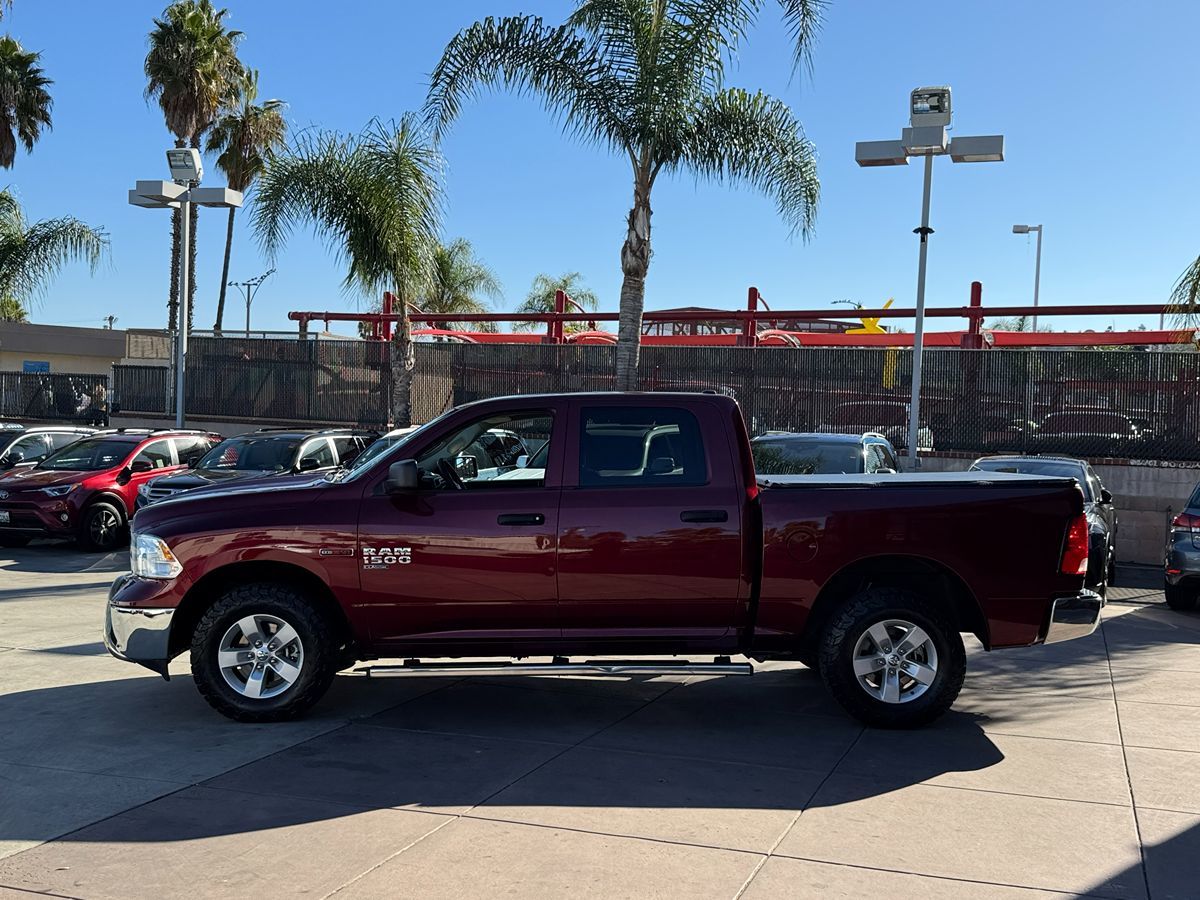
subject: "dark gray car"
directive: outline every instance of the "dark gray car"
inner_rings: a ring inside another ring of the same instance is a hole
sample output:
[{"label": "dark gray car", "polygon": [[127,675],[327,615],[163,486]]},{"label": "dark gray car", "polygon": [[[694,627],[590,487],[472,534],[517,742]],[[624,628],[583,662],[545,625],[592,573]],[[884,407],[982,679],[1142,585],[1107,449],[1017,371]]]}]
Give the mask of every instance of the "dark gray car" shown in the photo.
[{"label": "dark gray car", "polygon": [[1172,521],[1166,552],[1165,571],[1165,596],[1167,604],[1173,609],[1184,611],[1195,609],[1200,599],[1200,485],[1197,485],[1182,511]]},{"label": "dark gray car", "polygon": [[1086,586],[1104,595],[1106,588],[1114,583],[1118,518],[1111,493],[1104,488],[1097,474],[1086,461],[1066,456],[1014,456],[986,456],[976,460],[970,470],[990,471],[1047,476],[1073,477],[1079,483],[1084,495],[1084,506],[1089,528],[1089,555]]}]

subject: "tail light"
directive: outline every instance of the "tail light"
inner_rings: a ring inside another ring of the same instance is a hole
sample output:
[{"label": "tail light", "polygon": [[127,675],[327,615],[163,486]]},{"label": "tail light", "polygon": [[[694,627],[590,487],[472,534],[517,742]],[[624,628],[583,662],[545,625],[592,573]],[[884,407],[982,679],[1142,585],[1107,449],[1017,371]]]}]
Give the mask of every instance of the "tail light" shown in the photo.
[{"label": "tail light", "polygon": [[1189,532],[1193,534],[1200,534],[1200,517],[1186,513],[1181,513],[1172,520],[1171,527],[1173,531],[1184,532]]},{"label": "tail light", "polygon": [[1088,559],[1088,546],[1089,532],[1086,515],[1080,514],[1072,519],[1067,530],[1061,559],[1060,572],[1067,575],[1086,575]]}]

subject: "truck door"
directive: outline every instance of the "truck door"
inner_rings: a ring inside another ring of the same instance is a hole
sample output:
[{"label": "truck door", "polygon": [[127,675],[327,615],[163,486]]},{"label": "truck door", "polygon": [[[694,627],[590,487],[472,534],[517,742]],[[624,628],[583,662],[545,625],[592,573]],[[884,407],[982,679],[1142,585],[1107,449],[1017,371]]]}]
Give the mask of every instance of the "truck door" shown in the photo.
[{"label": "truck door", "polygon": [[[410,645],[437,640],[440,653],[460,642],[467,648],[485,642],[558,639],[561,631],[557,611],[556,559],[565,403],[559,416],[554,408],[536,408],[477,416],[414,448],[420,475],[420,490],[404,495],[388,495],[382,492],[382,477],[364,493],[359,529],[362,602],[367,605],[374,641]],[[492,439],[497,435],[518,435],[525,447],[534,448],[521,468],[486,455],[488,446],[505,453],[505,442]]]},{"label": "truck door", "polygon": [[565,639],[631,639],[692,638],[707,640],[733,634],[742,582],[742,497],[734,479],[735,469],[725,425],[715,408],[706,404],[671,405],[668,398],[647,397],[645,401],[580,399],[573,402],[559,526],[559,594]]}]

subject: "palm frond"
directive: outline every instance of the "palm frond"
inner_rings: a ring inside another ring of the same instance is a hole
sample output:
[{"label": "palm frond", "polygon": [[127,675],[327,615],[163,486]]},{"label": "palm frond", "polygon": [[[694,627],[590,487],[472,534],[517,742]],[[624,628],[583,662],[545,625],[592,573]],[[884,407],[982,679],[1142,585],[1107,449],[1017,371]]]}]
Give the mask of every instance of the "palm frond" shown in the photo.
[{"label": "palm frond", "polygon": [[1168,303],[1173,327],[1179,330],[1188,330],[1200,327],[1200,256],[1182,273],[1173,287]]},{"label": "palm frond", "polygon": [[[812,51],[823,23],[827,0],[778,0],[783,12],[784,18],[793,45],[793,69],[801,68],[811,74],[812,68]],[[760,4],[766,0],[754,0]]]},{"label": "palm frond", "polygon": [[0,296],[7,296],[26,307],[43,295],[50,281],[65,264],[83,260],[94,272],[107,251],[110,242],[107,234],[70,216],[36,222],[26,228],[19,207],[9,192],[0,192],[0,284]]},{"label": "palm frond", "polygon": [[477,96],[481,90],[502,87],[536,95],[569,133],[592,141],[626,149],[630,134],[625,118],[627,93],[620,79],[604,61],[594,45],[578,36],[571,26],[548,27],[537,17],[522,16],[497,19],[489,17],[459,32],[449,43],[431,75],[425,114],[439,140],[460,113],[464,102]]},{"label": "palm frond", "polygon": [[761,92],[752,94],[740,89],[727,89],[700,101],[683,140],[684,151],[679,163],[668,164],[668,169],[685,165],[700,177],[716,181],[746,184],[774,199],[780,214],[793,231],[808,239],[814,226],[820,191],[814,146],[806,138],[799,122],[786,104]]}]

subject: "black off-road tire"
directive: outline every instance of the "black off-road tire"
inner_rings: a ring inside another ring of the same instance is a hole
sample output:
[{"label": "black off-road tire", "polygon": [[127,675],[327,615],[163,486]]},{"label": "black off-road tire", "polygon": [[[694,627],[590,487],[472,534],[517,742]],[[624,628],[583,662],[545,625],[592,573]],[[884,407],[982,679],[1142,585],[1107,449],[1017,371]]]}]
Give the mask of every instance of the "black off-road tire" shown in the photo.
[{"label": "black off-road tire", "polygon": [[[75,541],[81,549],[88,552],[109,552],[115,550],[128,540],[128,523],[123,510],[114,503],[98,501],[85,508],[82,514]],[[97,524],[101,517],[105,517],[115,522],[107,531],[104,536],[97,534]]]},{"label": "black off-road tire", "polygon": [[[340,659],[338,640],[330,623],[300,590],[288,584],[270,583],[250,583],[229,588],[201,617],[192,635],[190,658],[193,679],[200,693],[213,708],[230,718],[242,722],[269,722],[293,720],[302,716],[325,694],[335,676]],[[274,698],[252,699],[238,693],[226,683],[217,659],[221,639],[229,628],[241,618],[252,614],[277,616],[295,628],[303,649],[303,663],[300,674],[290,688]]]},{"label": "black off-road tire", "polygon": [[1106,578],[1106,583],[1107,587],[1111,587],[1116,586],[1116,556],[1114,547],[1110,554]]},{"label": "black off-road tire", "polygon": [[32,539],[28,537],[12,535],[0,535],[0,547],[12,549],[17,549],[25,547],[30,543]]},{"label": "black off-road tire", "polygon": [[1184,612],[1195,609],[1200,596],[1195,588],[1189,588],[1182,585],[1174,585],[1166,584],[1164,588],[1166,605],[1173,610]]},{"label": "black off-road tire", "polygon": [[[867,725],[883,728],[915,728],[931,722],[947,711],[959,694],[965,677],[966,657],[962,639],[939,606],[906,589],[887,587],[865,589],[852,597],[830,617],[821,636],[819,665],[822,678],[832,695],[847,712]],[[871,625],[889,619],[903,619],[923,629],[931,638],[938,657],[937,675],[922,695],[902,703],[889,703],[868,694],[854,673],[853,656],[857,641]]]}]

